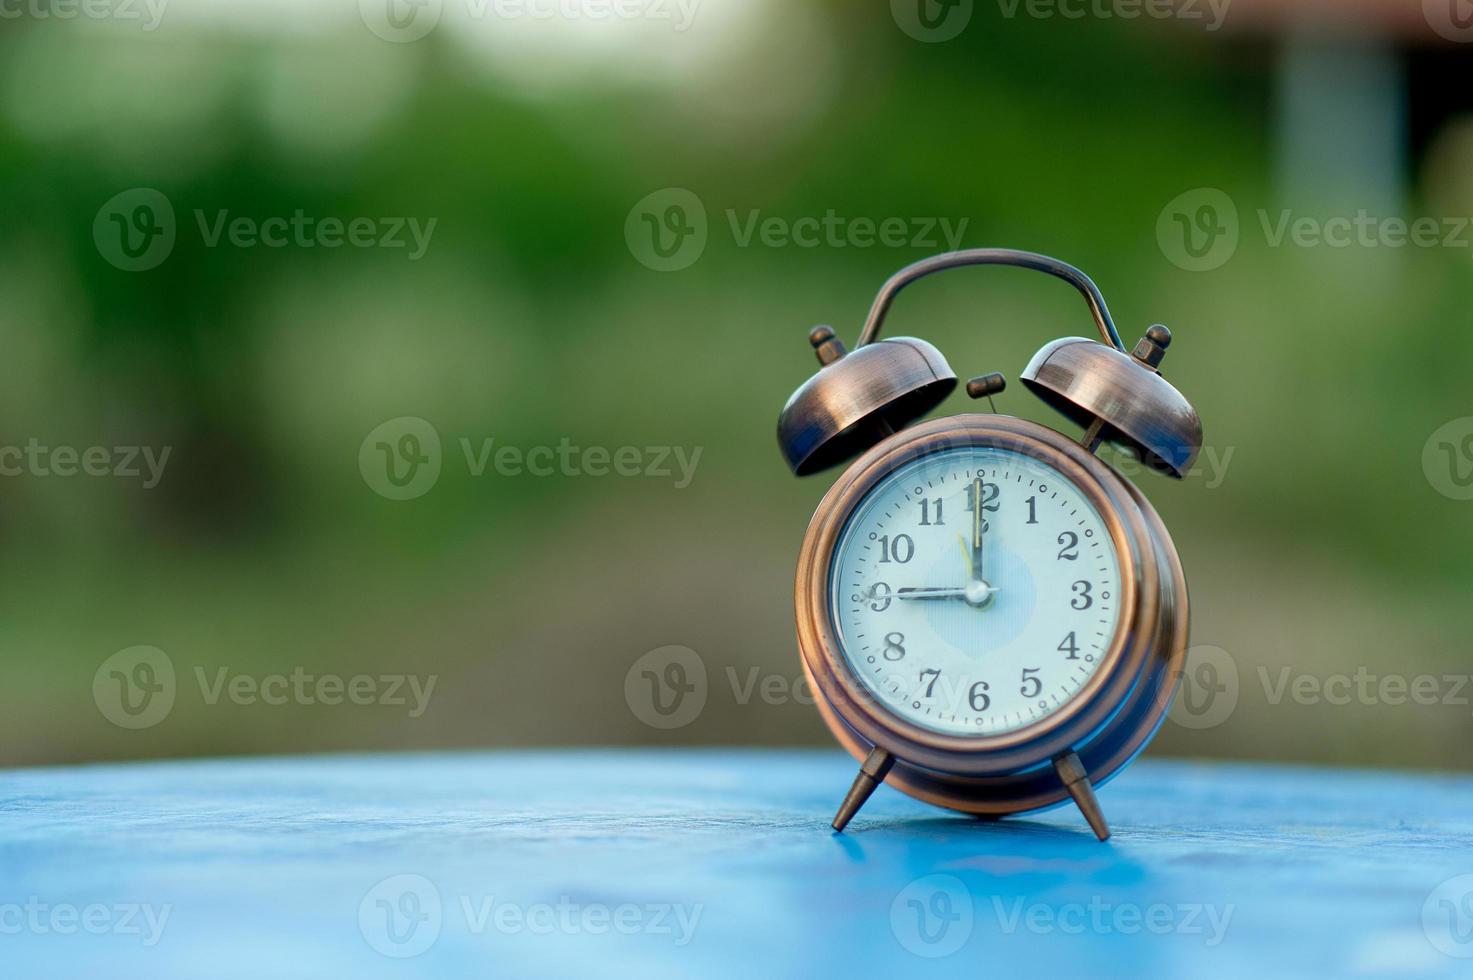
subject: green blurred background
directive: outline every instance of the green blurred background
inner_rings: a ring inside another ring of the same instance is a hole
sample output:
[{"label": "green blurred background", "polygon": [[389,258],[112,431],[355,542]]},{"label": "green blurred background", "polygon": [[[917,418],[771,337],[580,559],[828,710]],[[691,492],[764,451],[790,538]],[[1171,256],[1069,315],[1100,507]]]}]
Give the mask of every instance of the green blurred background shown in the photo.
[{"label": "green blurred background", "polygon": [[[1167,722],[1151,753],[1466,769],[1473,689],[1444,688],[1446,704],[1272,702],[1263,676],[1468,675],[1473,504],[1442,491],[1423,454],[1439,427],[1473,413],[1473,234],[1444,247],[1274,245],[1279,217],[1473,215],[1473,50],[1404,4],[1299,5],[1237,0],[1216,31],[1187,17],[1041,16],[991,0],[927,10],[966,21],[954,38],[916,31],[902,4],[701,0],[686,30],[660,18],[504,17],[449,0],[426,37],[388,40],[375,3],[171,0],[159,20],[61,15],[67,5],[29,0],[0,21],[0,445],[169,448],[162,480],[22,474],[0,477],[0,632],[7,658],[0,763],[15,765],[161,756],[565,744],[832,744],[813,707],[789,697],[742,696],[753,676],[777,691],[801,677],[793,635],[792,568],[809,515],[835,474],[794,480],[778,455],[773,424],[784,400],[816,367],[805,332],[829,322],[851,343],[874,292],[892,271],[947,246],[741,244],[741,225],[760,216],[966,221],[961,244],[1035,248],[1083,266],[1103,288],[1128,343],[1153,321],[1176,332],[1165,373],[1198,407],[1219,472],[1138,479],[1172,529],[1193,589],[1194,642],[1228,651],[1239,685],[1231,717],[1204,729]],[[1037,275],[985,269],[949,275],[906,292],[887,330],[934,340],[960,374],[1017,373],[1046,340],[1092,331],[1085,307],[1067,287]],[[515,446],[700,446],[695,478],[472,476],[459,439]],[[206,702],[194,679],[227,674],[435,674],[434,698],[419,718],[396,706]],[[210,246],[198,223],[239,216],[435,220],[428,249]],[[93,700],[93,677],[110,655],[141,643],[166,651],[180,678],[169,717],[141,731],[110,724]],[[399,502],[373,492],[359,469],[360,446],[379,424],[405,415],[429,420],[443,441],[443,473],[428,494]],[[696,650],[709,673],[706,708],[682,729],[650,728],[625,701],[625,674],[641,655],[672,644]],[[116,194],[155,188],[177,214],[173,251],[148,271],[120,269],[93,235]],[[708,216],[705,248],[683,268],[659,272],[637,246],[641,201],[670,187],[692,191]],[[1225,193],[1239,216],[1237,250],[1201,272],[1157,229],[1181,195],[1205,187]],[[1015,383],[998,409],[1062,425]],[[971,410],[958,393],[939,412]]]}]

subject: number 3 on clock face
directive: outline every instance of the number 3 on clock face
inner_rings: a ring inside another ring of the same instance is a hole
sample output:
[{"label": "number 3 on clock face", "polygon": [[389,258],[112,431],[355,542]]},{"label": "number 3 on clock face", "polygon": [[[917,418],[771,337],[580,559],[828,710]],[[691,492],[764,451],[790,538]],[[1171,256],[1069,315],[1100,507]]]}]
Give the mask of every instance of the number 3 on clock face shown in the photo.
[{"label": "number 3 on clock face", "polygon": [[998,735],[1043,721],[1080,693],[1102,664],[1119,627],[1120,562],[1103,518],[1079,487],[1043,461],[1009,449],[977,446],[946,449],[911,461],[879,481],[859,502],[840,534],[828,578],[831,613],[844,660],[869,693],[892,712],[919,727],[949,735]]}]

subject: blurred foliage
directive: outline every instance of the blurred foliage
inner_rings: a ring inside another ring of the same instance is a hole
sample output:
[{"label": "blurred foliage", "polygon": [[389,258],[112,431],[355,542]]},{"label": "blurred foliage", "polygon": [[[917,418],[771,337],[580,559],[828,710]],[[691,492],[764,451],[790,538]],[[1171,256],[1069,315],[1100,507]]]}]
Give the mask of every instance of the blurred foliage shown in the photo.
[{"label": "blurred foliage", "polygon": [[[0,479],[0,628],[13,672],[0,755],[9,764],[180,754],[477,745],[651,742],[828,743],[811,706],[736,702],[728,676],[799,676],[791,619],[791,565],[808,516],[832,476],[793,481],[772,440],[777,408],[814,367],[803,334],[824,321],[851,339],[882,279],[927,249],[739,247],[727,214],[966,218],[965,244],[1036,248],[1081,265],[1101,284],[1128,339],[1158,320],[1177,332],[1166,373],[1199,407],[1211,449],[1234,453],[1221,486],[1140,478],[1175,534],[1193,586],[1196,641],[1228,648],[1242,671],[1243,702],[1228,724],[1200,733],[1168,726],[1152,751],[1465,767],[1470,709],[1268,705],[1257,670],[1467,672],[1468,509],[1427,486],[1421,447],[1442,422],[1467,414],[1473,292],[1467,250],[1272,250],[1257,229],[1256,210],[1296,206],[1274,192],[1274,38],[1200,34],[1173,24],[1001,20],[988,10],[955,42],[921,45],[899,31],[883,5],[708,2],[687,34],[643,30],[625,52],[476,47],[447,25],[413,45],[382,42],[354,16],[305,18],[286,6],[219,23],[179,0],[156,32],[61,21],[0,21],[0,329],[0,444],[172,446],[168,473],[154,491],[124,479]],[[91,703],[92,672],[112,652],[140,642],[167,650],[189,686],[191,670],[437,673],[436,701],[422,719],[389,708],[209,705],[184,695],[165,724],[137,733],[111,727]],[[1045,340],[1091,329],[1077,296],[1044,278],[993,270],[943,279],[906,293],[889,328],[937,341],[960,373],[1017,372]],[[703,446],[699,474],[688,490],[654,479],[471,477],[458,438],[514,445]],[[422,261],[390,249],[207,248],[194,214],[414,217],[438,223]],[[701,720],[673,734],[644,727],[623,703],[623,674],[641,653],[671,643],[700,651],[714,688]],[[404,414],[432,420],[445,442],[445,474],[428,497],[396,503],[370,493],[356,469],[359,444],[379,422]],[[1243,212],[1243,245],[1223,269],[1189,274],[1164,259],[1155,237],[1157,215],[1183,190],[1223,188]],[[693,189],[710,214],[710,243],[698,263],[676,274],[649,271],[625,247],[624,222],[635,201],[668,185]],[[131,274],[104,262],[91,238],[98,207],[122,189],[158,188],[178,212],[178,245],[159,269]],[[998,407],[1054,424],[1016,385]],[[1422,174],[1410,173],[1410,214],[1424,207]]]}]

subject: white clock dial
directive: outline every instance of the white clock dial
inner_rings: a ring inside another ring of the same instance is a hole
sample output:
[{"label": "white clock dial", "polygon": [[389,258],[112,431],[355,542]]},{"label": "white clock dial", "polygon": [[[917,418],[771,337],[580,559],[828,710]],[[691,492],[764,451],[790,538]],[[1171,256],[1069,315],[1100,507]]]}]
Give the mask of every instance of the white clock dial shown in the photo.
[{"label": "white clock dial", "polygon": [[1041,721],[1075,697],[1100,667],[1119,626],[1120,563],[1103,518],[1078,487],[1052,467],[1028,455],[992,447],[963,447],[935,453],[910,462],[880,481],[859,504],[840,535],[829,574],[830,607],[845,659],[869,692],[894,713],[925,729],[953,735],[998,735]]}]

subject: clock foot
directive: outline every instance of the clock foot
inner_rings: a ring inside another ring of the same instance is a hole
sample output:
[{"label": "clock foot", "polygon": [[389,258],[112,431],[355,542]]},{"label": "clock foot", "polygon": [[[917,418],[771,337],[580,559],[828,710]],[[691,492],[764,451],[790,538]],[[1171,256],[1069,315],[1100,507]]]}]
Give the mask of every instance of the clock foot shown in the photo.
[{"label": "clock foot", "polygon": [[861,766],[860,770],[833,820],[832,826],[835,832],[842,832],[884,779],[894,764],[894,757],[876,746],[870,753]]},{"label": "clock foot", "polygon": [[1076,753],[1069,752],[1054,759],[1054,767],[1068,792],[1100,841],[1106,841],[1110,836],[1110,831],[1086,772]]}]

